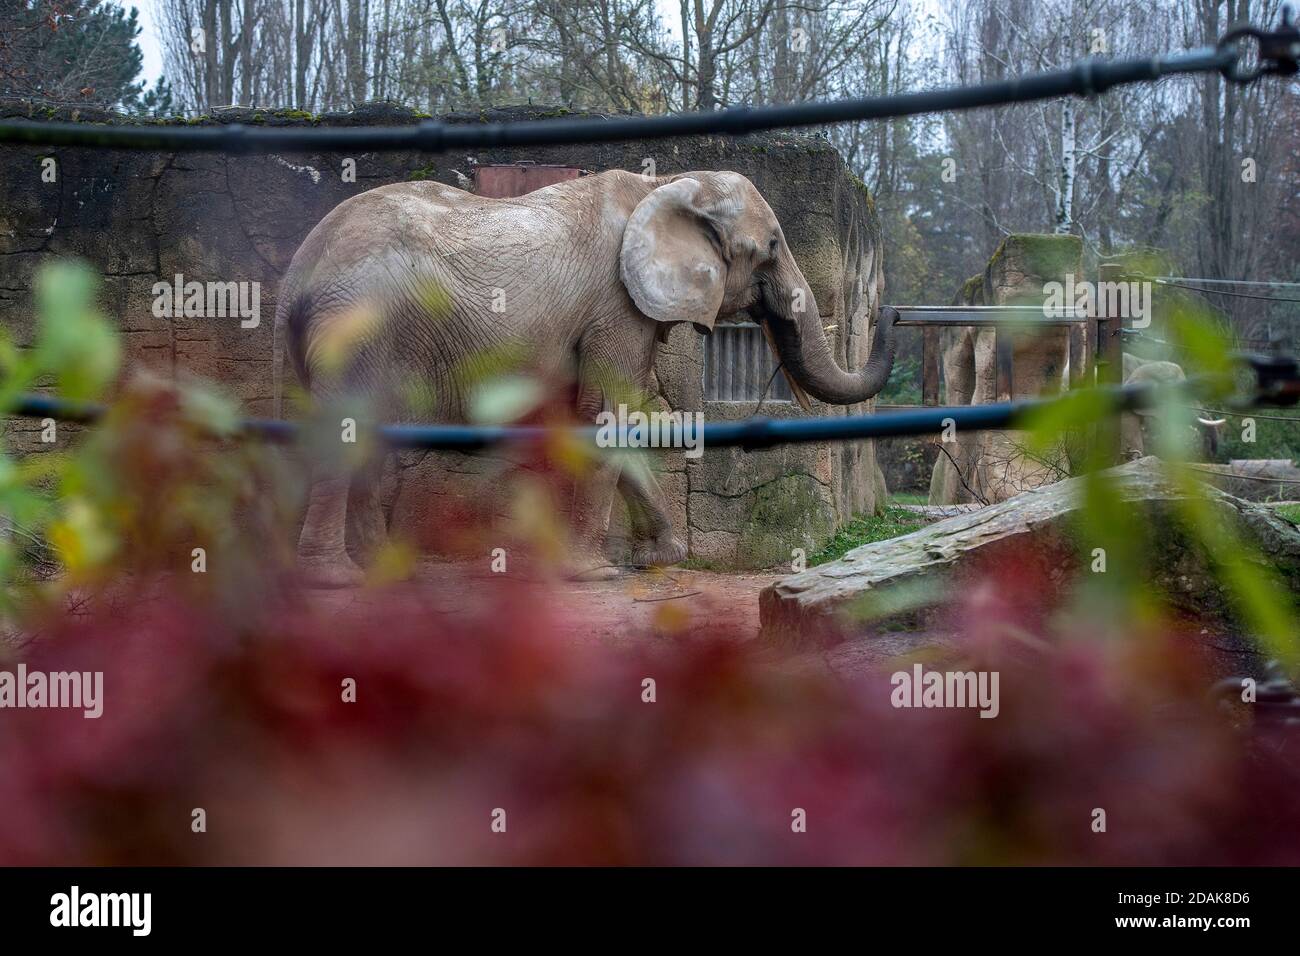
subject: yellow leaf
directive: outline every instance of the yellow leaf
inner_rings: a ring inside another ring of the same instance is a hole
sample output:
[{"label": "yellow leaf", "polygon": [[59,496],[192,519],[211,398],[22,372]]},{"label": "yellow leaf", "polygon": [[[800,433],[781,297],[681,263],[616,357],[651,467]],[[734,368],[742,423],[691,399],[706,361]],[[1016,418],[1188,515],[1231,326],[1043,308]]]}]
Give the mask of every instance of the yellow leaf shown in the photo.
[{"label": "yellow leaf", "polygon": [[376,553],[366,576],[366,584],[375,587],[383,586],[408,580],[415,571],[417,560],[417,554],[414,548],[407,542],[390,538]]}]

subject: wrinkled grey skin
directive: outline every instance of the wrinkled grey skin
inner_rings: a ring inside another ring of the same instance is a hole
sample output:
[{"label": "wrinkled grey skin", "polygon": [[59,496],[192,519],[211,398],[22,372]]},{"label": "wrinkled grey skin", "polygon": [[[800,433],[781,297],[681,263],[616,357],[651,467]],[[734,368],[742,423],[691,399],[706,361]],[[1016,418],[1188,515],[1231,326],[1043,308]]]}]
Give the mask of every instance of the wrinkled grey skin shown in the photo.
[{"label": "wrinkled grey skin", "polygon": [[[409,382],[423,383],[441,421],[464,421],[466,400],[452,373],[482,354],[522,343],[536,375],[576,383],[578,416],[587,421],[621,401],[620,382],[644,389],[651,381],[656,345],[670,326],[685,321],[708,333],[717,318],[744,310],[767,324],[789,377],[809,395],[832,404],[864,402],[883,388],[893,362],[892,322],[879,321],[868,364],[856,371],[841,370],[833,357],[810,289],[769,206],[745,177],[727,172],[700,172],[660,178],[610,171],[551,186],[515,199],[489,199],[433,182],[403,183],[372,189],[339,205],[312,231],[296,254],[282,284],[276,319],[298,374],[319,406],[363,395],[377,414],[390,420],[405,417],[399,395],[409,395]],[[617,463],[605,462],[576,489],[572,514],[575,548],[570,573],[588,577],[612,576],[602,551],[614,491],[621,490],[631,507],[636,565],[672,564],[686,556],[655,487],[621,476]],[[361,577],[344,546],[348,510],[369,548],[382,540],[384,529],[377,493],[377,466],[349,476],[322,467],[316,471],[299,547],[299,564],[318,586],[347,586]],[[327,362],[330,342],[342,338],[354,342],[343,365]],[[423,289],[444,288],[444,304],[431,306]]]}]

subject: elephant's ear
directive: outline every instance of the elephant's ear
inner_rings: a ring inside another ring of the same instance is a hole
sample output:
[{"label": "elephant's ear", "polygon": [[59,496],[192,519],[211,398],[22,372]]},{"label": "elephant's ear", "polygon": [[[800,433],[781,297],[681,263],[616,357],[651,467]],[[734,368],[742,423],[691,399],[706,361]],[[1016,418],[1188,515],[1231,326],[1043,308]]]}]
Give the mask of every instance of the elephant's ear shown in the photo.
[{"label": "elephant's ear", "polygon": [[663,323],[691,322],[702,332],[711,332],[725,293],[726,267],[710,236],[707,213],[696,203],[703,185],[696,179],[681,178],[655,189],[636,206],[625,227],[620,258],[622,280],[637,307],[650,318]]}]

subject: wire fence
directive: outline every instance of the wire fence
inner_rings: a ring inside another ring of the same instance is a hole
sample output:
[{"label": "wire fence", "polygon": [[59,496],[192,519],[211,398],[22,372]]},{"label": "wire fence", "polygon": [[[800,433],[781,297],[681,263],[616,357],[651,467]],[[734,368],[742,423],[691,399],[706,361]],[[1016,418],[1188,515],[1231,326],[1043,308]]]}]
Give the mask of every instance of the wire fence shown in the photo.
[{"label": "wire fence", "polygon": [[1280,280],[1259,280],[1225,279],[1201,277],[1171,276],[1162,276],[1152,275],[1145,278],[1155,282],[1167,281],[1172,282],[1194,283],[1198,285],[1262,286],[1300,289],[1300,282]]},{"label": "wire fence", "polygon": [[1241,292],[1225,289],[1211,289],[1201,288],[1195,285],[1162,279],[1153,278],[1149,280],[1159,285],[1196,292],[1206,296],[1226,296],[1264,301],[1295,303],[1300,303],[1300,297],[1283,297]]}]

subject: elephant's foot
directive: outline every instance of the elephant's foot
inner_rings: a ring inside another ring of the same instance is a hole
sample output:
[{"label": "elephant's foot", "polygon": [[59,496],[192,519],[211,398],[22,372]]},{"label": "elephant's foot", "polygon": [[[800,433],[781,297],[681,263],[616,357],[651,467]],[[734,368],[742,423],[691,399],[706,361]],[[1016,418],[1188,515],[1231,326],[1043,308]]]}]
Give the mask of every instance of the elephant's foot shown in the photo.
[{"label": "elephant's foot", "polygon": [[662,567],[674,565],[684,561],[687,555],[686,545],[676,536],[669,532],[657,538],[640,540],[634,543],[629,561],[631,565],[639,568]]},{"label": "elephant's foot", "polygon": [[581,582],[587,582],[609,580],[618,577],[621,572],[619,568],[606,565],[593,567],[585,570],[574,570],[568,575],[570,580]]},{"label": "elephant's foot", "polygon": [[566,578],[573,581],[587,582],[613,579],[620,575],[622,569],[611,564],[602,551],[595,549],[583,549],[572,555],[565,563],[564,573]]},{"label": "elephant's foot", "polygon": [[340,556],[300,557],[298,563],[299,572],[306,587],[321,589],[337,589],[361,586],[364,580],[364,572],[344,553]]}]

